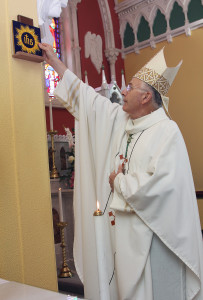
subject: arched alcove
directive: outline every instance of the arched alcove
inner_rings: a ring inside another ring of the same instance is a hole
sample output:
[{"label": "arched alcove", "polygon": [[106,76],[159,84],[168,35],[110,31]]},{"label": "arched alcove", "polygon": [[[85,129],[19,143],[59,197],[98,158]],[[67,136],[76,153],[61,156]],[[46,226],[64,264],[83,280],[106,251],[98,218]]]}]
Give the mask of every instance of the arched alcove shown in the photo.
[{"label": "arched alcove", "polygon": [[183,9],[175,0],[173,7],[172,12],[171,10],[170,18],[169,22],[171,30],[172,30],[185,25],[185,18],[183,10]]},{"label": "arched alcove", "polygon": [[203,5],[201,1],[202,0],[191,0],[188,6],[188,19],[191,24],[193,22],[199,20],[203,18]]},{"label": "arched alcove", "polygon": [[161,9],[157,9],[156,17],[155,17],[153,25],[153,32],[154,36],[157,36],[166,32],[167,30],[167,22],[165,17],[160,10]]},{"label": "arched alcove", "polygon": [[141,42],[149,39],[150,37],[150,27],[148,22],[144,17],[143,15],[140,20],[140,22],[138,27],[137,36],[138,42]]},{"label": "arched alcove", "polygon": [[135,40],[135,36],[133,30],[133,29],[127,21],[126,26],[124,33],[123,43],[125,48],[126,48],[130,46],[134,45]]}]

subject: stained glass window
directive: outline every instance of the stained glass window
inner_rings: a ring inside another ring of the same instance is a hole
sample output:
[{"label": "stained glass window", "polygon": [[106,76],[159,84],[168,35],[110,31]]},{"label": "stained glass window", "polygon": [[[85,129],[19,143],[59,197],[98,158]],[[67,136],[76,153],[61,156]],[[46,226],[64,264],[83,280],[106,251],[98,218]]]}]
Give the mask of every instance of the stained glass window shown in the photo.
[{"label": "stained glass window", "polygon": [[[45,64],[45,83],[47,88],[47,92],[50,98],[54,96],[54,91],[59,81],[59,77],[58,73],[48,64]],[[54,40],[53,45],[54,52],[58,54],[57,55],[59,59],[61,58],[60,43],[59,21],[59,19],[57,18],[53,18],[50,27],[50,31],[53,36]]]}]

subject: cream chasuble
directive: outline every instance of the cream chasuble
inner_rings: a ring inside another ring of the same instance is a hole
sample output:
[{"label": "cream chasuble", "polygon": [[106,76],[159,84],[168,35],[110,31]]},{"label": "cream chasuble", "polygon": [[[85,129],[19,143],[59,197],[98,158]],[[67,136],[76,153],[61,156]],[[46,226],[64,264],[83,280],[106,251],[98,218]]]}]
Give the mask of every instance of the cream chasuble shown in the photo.
[{"label": "cream chasuble", "polygon": [[[55,92],[56,96],[62,101],[64,105],[76,118],[76,170],[74,203],[75,225],[74,257],[77,271],[84,284],[86,299],[99,300],[99,292],[93,213],[96,208],[96,198],[100,201],[105,220],[104,224],[106,236],[105,246],[108,269],[111,300],[153,300],[153,292],[150,257],[150,250],[153,234],[157,235],[167,250],[175,255],[185,265],[186,287],[186,299],[203,300],[202,288],[199,294],[203,274],[202,265],[202,239],[194,188],[188,157],[184,142],[177,125],[166,116],[162,108],[142,118],[133,121],[123,112],[122,107],[97,94],[93,89],[82,82],[67,69]],[[125,164],[125,174],[119,174],[115,180],[115,191],[111,194],[108,178],[110,172],[117,168],[119,164],[124,162],[127,140],[131,134],[131,141],[127,150],[127,160]],[[111,226],[115,218],[115,226]]]}]

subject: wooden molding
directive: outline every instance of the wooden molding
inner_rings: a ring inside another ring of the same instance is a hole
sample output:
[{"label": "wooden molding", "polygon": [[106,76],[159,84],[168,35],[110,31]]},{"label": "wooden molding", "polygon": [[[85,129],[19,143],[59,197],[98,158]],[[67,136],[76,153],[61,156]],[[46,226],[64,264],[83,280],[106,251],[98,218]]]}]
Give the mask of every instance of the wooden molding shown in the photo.
[{"label": "wooden molding", "polygon": [[203,191],[196,191],[196,195],[197,199],[199,199],[203,198]]},{"label": "wooden molding", "polygon": [[34,55],[29,53],[19,51],[12,55],[15,58],[22,59],[24,60],[31,61],[35,62],[40,63],[44,61],[44,58],[41,56]]},{"label": "wooden molding", "polygon": [[33,23],[33,19],[20,15],[17,16],[17,21],[24,24],[32,26],[34,26]]}]

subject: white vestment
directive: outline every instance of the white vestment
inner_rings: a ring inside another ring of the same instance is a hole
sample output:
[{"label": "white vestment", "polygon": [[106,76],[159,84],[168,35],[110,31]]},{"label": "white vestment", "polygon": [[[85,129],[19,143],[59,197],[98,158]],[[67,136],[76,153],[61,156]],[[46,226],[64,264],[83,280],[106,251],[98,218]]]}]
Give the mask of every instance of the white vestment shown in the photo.
[{"label": "white vestment", "polygon": [[[105,244],[111,300],[156,300],[157,289],[152,289],[157,280],[153,279],[153,269],[150,262],[150,251],[153,235],[157,236],[162,246],[159,251],[163,251],[173,254],[184,267],[185,271],[185,299],[203,300],[202,284],[203,268],[201,231],[193,181],[188,156],[182,136],[175,122],[169,120],[162,108],[144,117],[132,121],[119,104],[113,104],[107,99],[96,93],[93,89],[82,82],[67,69],[55,92],[57,97],[76,118],[76,170],[74,203],[75,225],[74,257],[77,271],[84,284],[85,295],[88,299],[99,300],[99,291],[93,213],[96,209],[96,200],[100,200],[101,208],[104,213],[104,224],[106,236]],[[119,174],[114,181],[115,192],[111,194],[107,176],[122,163],[126,152],[127,139],[132,133],[132,139],[128,147],[127,156],[128,160],[125,165],[125,174]],[[110,225],[115,215],[115,226]],[[108,212],[112,212],[110,218]]]}]

